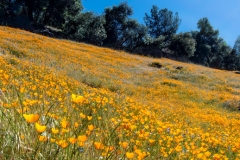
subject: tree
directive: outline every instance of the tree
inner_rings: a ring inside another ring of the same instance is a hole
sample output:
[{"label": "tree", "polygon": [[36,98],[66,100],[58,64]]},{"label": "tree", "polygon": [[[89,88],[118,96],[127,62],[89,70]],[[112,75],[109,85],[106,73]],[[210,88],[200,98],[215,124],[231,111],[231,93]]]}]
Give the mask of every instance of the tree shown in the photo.
[{"label": "tree", "polygon": [[227,45],[223,38],[219,37],[219,31],[214,29],[207,18],[205,18],[207,17],[200,19],[197,24],[199,31],[192,31],[192,37],[196,40],[197,44],[196,46],[196,50],[193,57],[191,57],[191,60],[196,63],[202,64],[213,68],[224,69],[231,69],[236,68],[235,65],[236,64],[232,65],[232,63],[235,63],[233,59],[234,55],[232,53],[232,49],[231,47]]},{"label": "tree", "polygon": [[236,55],[237,54],[239,57],[240,55],[240,36],[238,36],[233,47],[233,49]]},{"label": "tree", "polygon": [[20,5],[18,4],[16,0],[0,0],[0,8],[5,15],[5,16],[10,17],[18,15],[20,12],[21,14],[22,9]]},{"label": "tree", "polygon": [[164,9],[158,10],[160,9],[156,6],[154,4],[151,10],[151,15],[148,15],[146,12],[144,19],[145,23],[148,28],[148,31],[151,37],[156,38],[160,36],[170,37],[171,36],[176,33],[181,22],[180,17],[179,19],[178,13],[175,13],[175,16],[172,11],[168,11],[168,9]]},{"label": "tree", "polygon": [[83,34],[83,40],[84,42],[93,44],[98,45],[102,45],[103,43],[103,41],[107,36],[103,25],[105,24],[105,20],[103,16],[98,16],[91,12],[87,12],[89,13],[84,13],[82,16],[88,21],[86,21],[80,25],[80,29],[84,31]]},{"label": "tree", "polygon": [[183,57],[188,58],[194,55],[196,43],[195,39],[193,39],[191,33],[189,32],[185,32],[187,33],[181,33],[174,35],[173,36],[170,43],[169,48],[172,52],[173,51],[175,56],[178,57]]},{"label": "tree", "polygon": [[166,56],[167,53],[169,53],[168,46],[170,42],[172,35],[176,33],[181,22],[180,17],[179,19],[178,13],[173,14],[173,12],[165,8],[160,10],[157,6],[153,5],[152,9],[151,10],[151,16],[146,13],[144,19],[146,26],[148,30],[148,35],[150,35],[145,38],[145,47],[143,48],[148,48],[154,54],[151,56],[158,56],[156,57]]},{"label": "tree", "polygon": [[71,21],[75,19],[75,17],[76,17],[81,14],[82,9],[83,9],[81,0],[64,0],[67,2],[65,8],[64,13],[63,11],[64,21],[65,19],[64,27]]},{"label": "tree", "polygon": [[122,31],[119,34],[119,36],[117,42],[115,46],[115,48],[121,49],[121,48],[126,50],[132,52],[139,47],[144,44],[144,36],[147,34],[147,30],[145,26],[144,25],[140,25],[136,20],[129,19],[124,23],[122,27]]},{"label": "tree", "polygon": [[40,1],[36,0],[16,0],[16,2],[22,5],[24,9],[28,16],[28,17],[32,22],[37,23],[42,19],[43,12],[46,7],[46,3],[47,5],[49,0],[44,0]]},{"label": "tree", "polygon": [[197,24],[197,26],[199,30],[195,36],[196,36],[196,43],[197,41],[196,50],[194,56],[194,61],[197,63],[203,64],[204,65],[209,66],[210,60],[212,57],[217,56],[219,52],[218,52],[220,47],[219,42],[221,42],[221,38],[220,40],[218,36],[219,35],[219,31],[218,30],[214,30],[209,21],[206,17],[201,19],[200,19]]},{"label": "tree", "polygon": [[214,51],[211,57],[209,57],[209,66],[213,68],[224,69],[224,57],[228,56],[232,51],[232,48],[228,45],[227,44],[224,40],[225,39],[219,38],[218,38],[216,42],[212,47]]},{"label": "tree", "polygon": [[226,55],[225,56],[223,61],[223,65],[224,69],[231,70],[240,70],[240,36],[238,36],[236,40],[232,50]]},{"label": "tree", "polygon": [[107,37],[104,41],[104,45],[111,46],[115,46],[118,40],[118,39],[122,33],[124,25],[125,24],[126,24],[129,18],[129,16],[133,14],[133,11],[131,7],[129,7],[127,3],[121,3],[120,5],[111,7],[105,9],[104,14],[104,15],[106,22],[104,25],[104,27],[106,31]]},{"label": "tree", "polygon": [[138,52],[145,55],[149,56],[158,57],[166,56],[164,51],[162,49],[166,48],[165,39],[165,37],[164,36],[160,36],[156,38],[152,38],[151,36],[147,35],[145,35],[143,39],[143,44],[137,52]]},{"label": "tree", "polygon": [[233,50],[232,52],[224,57],[223,64],[223,68],[227,70],[238,70],[236,69],[240,70],[240,57],[237,56]]},{"label": "tree", "polygon": [[26,12],[29,18],[33,23],[43,25],[50,25],[58,28],[63,29],[64,25],[67,23],[81,12],[82,8],[81,1],[79,0],[40,0],[42,1],[36,0],[14,0],[18,3],[22,5]]},{"label": "tree", "polygon": [[66,24],[66,33],[70,35],[70,39],[71,38],[75,40],[93,44],[96,45],[102,45],[103,41],[106,37],[106,33],[103,24],[104,26],[105,20],[103,16],[100,16],[96,15],[92,12],[87,12],[79,15],[72,21],[69,22],[67,26]]}]

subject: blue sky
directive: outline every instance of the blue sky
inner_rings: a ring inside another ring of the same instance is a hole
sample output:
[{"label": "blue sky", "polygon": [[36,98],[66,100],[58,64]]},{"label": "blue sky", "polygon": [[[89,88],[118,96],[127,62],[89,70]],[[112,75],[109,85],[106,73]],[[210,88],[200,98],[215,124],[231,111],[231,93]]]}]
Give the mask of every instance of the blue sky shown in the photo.
[{"label": "blue sky", "polygon": [[218,29],[220,33],[220,37],[224,38],[225,41],[231,46],[233,46],[236,39],[240,34],[240,0],[233,0],[229,1],[225,0],[82,0],[84,11],[94,11],[95,13],[102,14],[105,8],[110,6],[117,5],[122,2],[128,2],[129,6],[133,7],[134,14],[131,18],[137,19],[140,23],[144,23],[143,18],[145,15],[145,13],[149,13],[153,5],[157,5],[161,9],[166,8],[174,12],[178,12],[179,16],[182,21],[180,26],[177,32],[184,32],[193,30],[197,30],[197,23],[200,18],[207,17],[214,29]]}]

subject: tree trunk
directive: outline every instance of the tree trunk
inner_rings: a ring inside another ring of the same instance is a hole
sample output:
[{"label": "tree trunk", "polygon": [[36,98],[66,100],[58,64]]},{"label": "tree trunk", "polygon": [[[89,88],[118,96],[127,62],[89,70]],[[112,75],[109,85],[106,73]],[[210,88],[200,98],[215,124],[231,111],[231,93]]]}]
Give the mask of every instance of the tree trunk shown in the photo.
[{"label": "tree trunk", "polygon": [[26,0],[27,12],[28,17],[33,23],[34,19],[33,14],[34,4],[34,0]]},{"label": "tree trunk", "polygon": [[44,15],[43,24],[44,25],[46,25],[49,21],[51,17],[51,16],[53,13],[53,12],[55,5],[56,1],[54,0],[50,0],[49,4]]}]

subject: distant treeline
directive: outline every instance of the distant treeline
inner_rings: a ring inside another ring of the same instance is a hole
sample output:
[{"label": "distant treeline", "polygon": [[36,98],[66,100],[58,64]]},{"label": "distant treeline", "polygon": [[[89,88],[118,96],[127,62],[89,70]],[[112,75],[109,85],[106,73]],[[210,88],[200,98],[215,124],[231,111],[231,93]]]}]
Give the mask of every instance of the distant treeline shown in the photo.
[{"label": "distant treeline", "polygon": [[33,26],[49,26],[54,27],[63,38],[67,38],[75,41],[88,43],[96,45],[109,47],[130,52],[155,57],[165,57],[192,62],[214,68],[230,70],[240,70],[240,35],[236,40],[235,45],[232,47],[226,44],[223,38],[219,37],[219,31],[214,29],[210,23],[207,17],[201,18],[197,23],[198,30],[181,33],[176,33],[181,23],[181,20],[177,13],[174,13],[167,9],[160,9],[153,4],[150,14],[145,14],[144,20],[145,24],[141,24],[130,17],[133,13],[132,8],[126,3],[121,3],[117,6],[113,6],[105,9],[101,15],[98,15],[93,12],[82,12],[83,7],[80,0],[0,0],[0,15],[6,19],[16,17],[24,14],[29,20]]}]

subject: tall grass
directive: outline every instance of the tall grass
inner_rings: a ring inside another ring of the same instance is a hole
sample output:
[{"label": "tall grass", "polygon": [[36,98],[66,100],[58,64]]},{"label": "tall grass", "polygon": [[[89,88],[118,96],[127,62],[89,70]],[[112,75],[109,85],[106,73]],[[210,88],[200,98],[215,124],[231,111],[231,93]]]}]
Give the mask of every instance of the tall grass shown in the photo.
[{"label": "tall grass", "polygon": [[[195,65],[177,62],[166,59],[155,59],[130,55],[126,53],[63,40],[57,40],[6,27],[0,27],[0,48],[6,53],[0,56],[0,159],[217,159],[240,159],[240,115],[237,109],[240,98],[240,76],[231,72],[221,71]],[[148,65],[154,63],[162,66],[157,68]],[[14,45],[14,53],[8,48]],[[180,66],[181,70],[175,69]]]}]

